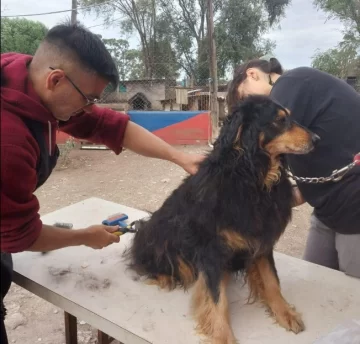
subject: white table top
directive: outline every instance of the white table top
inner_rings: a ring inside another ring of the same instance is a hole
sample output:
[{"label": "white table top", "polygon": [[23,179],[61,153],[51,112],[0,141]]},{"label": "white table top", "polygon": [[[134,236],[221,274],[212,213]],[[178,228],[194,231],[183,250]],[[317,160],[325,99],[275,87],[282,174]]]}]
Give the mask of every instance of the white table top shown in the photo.
[{"label": "white table top", "polygon": [[[19,285],[126,344],[154,343],[159,344],[191,344],[200,343],[201,338],[197,336],[194,330],[195,323],[190,315],[190,292],[185,293],[181,290],[167,292],[133,279],[133,273],[127,270],[122,258],[122,252],[128,245],[133,234],[126,234],[121,237],[121,242],[110,246],[102,250],[95,250],[85,247],[75,247],[63,249],[43,255],[39,253],[26,252],[13,255],[15,276],[14,281]],[[228,291],[232,324],[235,335],[241,344],[309,344],[332,331],[335,327],[344,322],[360,318],[360,280],[346,276],[342,273],[325,268],[285,255],[276,253],[275,258],[284,297],[303,314],[306,330],[298,335],[286,331],[274,323],[272,319],[266,315],[264,308],[260,304],[246,305],[245,300],[248,293],[247,287],[241,287],[241,281],[231,283]],[[72,222],[75,228],[81,228],[100,223],[108,216],[114,213],[121,212],[128,214],[130,222],[148,215],[144,212],[100,199],[91,198],[42,217],[43,223],[51,225],[55,222]]]}]

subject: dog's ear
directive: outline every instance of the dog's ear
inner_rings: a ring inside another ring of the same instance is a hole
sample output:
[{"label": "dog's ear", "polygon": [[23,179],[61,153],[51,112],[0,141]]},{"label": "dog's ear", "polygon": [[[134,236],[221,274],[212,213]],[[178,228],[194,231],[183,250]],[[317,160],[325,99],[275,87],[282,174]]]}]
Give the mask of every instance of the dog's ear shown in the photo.
[{"label": "dog's ear", "polygon": [[259,149],[261,149],[259,142],[259,136],[260,132],[256,122],[255,121],[251,121],[244,124],[242,129],[242,133],[240,141],[240,144],[242,148],[246,153],[249,157],[253,156],[257,153]]},{"label": "dog's ear", "polygon": [[258,116],[264,112],[264,108],[269,108],[273,102],[273,101],[269,99],[269,97],[257,95],[253,95],[251,96],[250,96],[240,104],[239,103],[242,113],[243,111],[244,117],[244,122],[251,121],[260,121],[259,123],[261,122],[262,118],[262,116]]},{"label": "dog's ear", "polygon": [[261,131],[260,128],[262,119],[260,115],[263,107],[262,102],[255,101],[251,98],[250,99],[241,104],[240,110],[243,115],[243,123],[241,132],[240,145],[249,157],[253,156],[261,149],[260,140],[260,135]]},{"label": "dog's ear", "polygon": [[243,113],[240,107],[236,107],[232,109],[231,115],[230,113],[225,120],[218,139],[213,146],[218,147],[225,149],[231,149],[235,148],[237,150],[241,149],[241,144],[240,144],[242,132],[243,118]]}]

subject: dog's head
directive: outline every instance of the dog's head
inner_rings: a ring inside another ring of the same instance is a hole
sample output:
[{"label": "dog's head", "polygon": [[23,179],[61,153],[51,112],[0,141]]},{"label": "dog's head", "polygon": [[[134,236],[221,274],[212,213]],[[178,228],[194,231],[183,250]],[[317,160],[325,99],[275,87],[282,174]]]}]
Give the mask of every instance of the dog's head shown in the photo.
[{"label": "dog's head", "polygon": [[251,154],[255,154],[259,151],[265,151],[273,158],[283,154],[304,154],[308,153],[314,149],[316,143],[320,138],[315,134],[311,132],[297,123],[292,119],[289,111],[269,98],[264,96],[251,96],[235,107],[227,119],[219,139],[225,140],[233,149],[245,151]]},{"label": "dog's head", "polygon": [[279,158],[284,154],[306,154],[313,150],[319,137],[297,123],[292,119],[289,111],[269,98],[264,96],[252,96],[236,106],[226,120],[216,143],[215,149],[221,155],[229,153],[233,156],[241,156],[243,158],[240,164],[247,164],[253,169],[259,169],[258,163],[263,162],[264,167],[261,175],[273,176],[268,184],[265,180],[265,184],[269,186],[273,182],[279,178]]}]

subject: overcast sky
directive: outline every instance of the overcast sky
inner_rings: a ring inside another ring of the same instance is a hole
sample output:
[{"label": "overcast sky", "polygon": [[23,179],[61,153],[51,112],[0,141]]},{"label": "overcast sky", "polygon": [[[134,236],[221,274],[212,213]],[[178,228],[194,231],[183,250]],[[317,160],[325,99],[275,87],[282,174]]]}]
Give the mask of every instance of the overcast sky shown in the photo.
[{"label": "overcast sky", "polygon": [[[288,7],[285,18],[280,22],[281,28],[272,30],[267,36],[276,42],[277,46],[274,53],[286,69],[302,66],[309,66],[311,63],[311,58],[315,53],[317,49],[323,51],[337,45],[342,37],[342,24],[337,20],[327,20],[327,15],[314,7],[311,0],[292,0],[292,4]],[[2,15],[11,15],[41,13],[55,11],[66,10],[71,8],[71,0],[40,0],[1,0]],[[77,18],[85,25],[91,28],[92,31],[101,35],[106,38],[120,38],[121,34],[119,28],[113,27],[105,28],[103,24],[104,20],[93,15],[86,15],[80,12]],[[60,21],[70,16],[69,12],[66,13],[27,17],[29,19],[37,20],[45,24],[49,28],[55,25]],[[136,47],[136,40],[131,39],[132,45]]]}]

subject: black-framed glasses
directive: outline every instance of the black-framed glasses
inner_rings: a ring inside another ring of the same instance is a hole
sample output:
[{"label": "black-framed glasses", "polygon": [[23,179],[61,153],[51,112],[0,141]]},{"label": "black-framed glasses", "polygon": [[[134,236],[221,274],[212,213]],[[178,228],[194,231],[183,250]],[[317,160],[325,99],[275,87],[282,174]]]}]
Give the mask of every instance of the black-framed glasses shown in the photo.
[{"label": "black-framed glasses", "polygon": [[[93,99],[88,98],[80,89],[65,73],[66,80],[67,79],[81,96],[86,100],[86,104],[82,107],[85,107],[99,103],[100,99],[95,98]],[[52,70],[56,70],[57,68],[52,67],[48,67]]]}]

